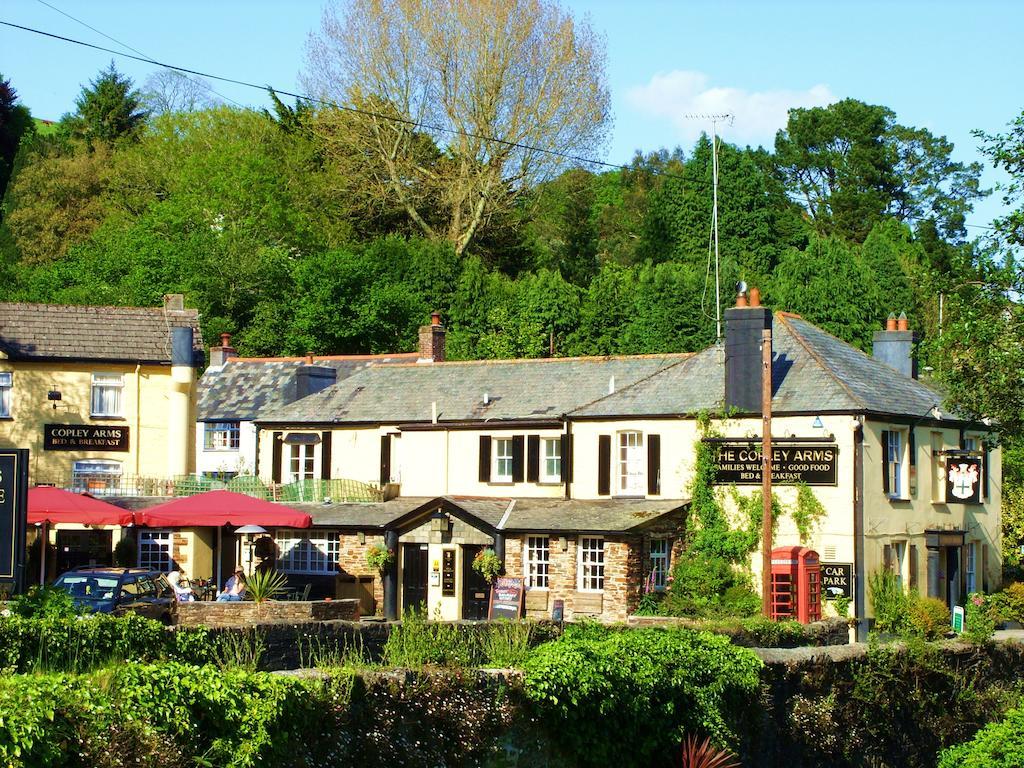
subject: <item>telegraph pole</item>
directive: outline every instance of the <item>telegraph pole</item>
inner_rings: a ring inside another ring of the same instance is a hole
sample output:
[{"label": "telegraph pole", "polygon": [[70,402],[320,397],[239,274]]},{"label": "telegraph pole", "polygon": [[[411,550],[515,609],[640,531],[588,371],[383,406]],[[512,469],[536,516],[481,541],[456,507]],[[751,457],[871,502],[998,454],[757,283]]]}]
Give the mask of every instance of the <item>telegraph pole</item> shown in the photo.
[{"label": "telegraph pole", "polygon": [[762,330],[762,485],[763,507],[762,546],[762,609],[765,616],[771,619],[771,581],[773,512],[772,507],[772,435],[771,431],[772,411],[772,331],[770,327]]}]

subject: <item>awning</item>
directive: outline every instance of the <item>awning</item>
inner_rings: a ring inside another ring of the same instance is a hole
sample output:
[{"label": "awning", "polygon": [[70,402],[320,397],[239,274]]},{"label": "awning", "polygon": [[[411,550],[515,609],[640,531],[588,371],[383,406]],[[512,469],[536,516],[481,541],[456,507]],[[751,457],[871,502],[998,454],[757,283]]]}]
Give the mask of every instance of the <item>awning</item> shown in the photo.
[{"label": "awning", "polygon": [[183,497],[149,508],[138,514],[137,521],[140,525],[151,527],[206,527],[239,526],[253,524],[268,527],[311,528],[311,517],[281,504],[264,501],[247,495],[224,490],[213,490],[208,492],[188,497]]},{"label": "awning", "polygon": [[89,496],[75,493],[53,487],[40,486],[30,488],[28,492],[28,524],[72,523],[94,525],[117,525],[125,526],[133,524],[133,513],[129,511]]}]

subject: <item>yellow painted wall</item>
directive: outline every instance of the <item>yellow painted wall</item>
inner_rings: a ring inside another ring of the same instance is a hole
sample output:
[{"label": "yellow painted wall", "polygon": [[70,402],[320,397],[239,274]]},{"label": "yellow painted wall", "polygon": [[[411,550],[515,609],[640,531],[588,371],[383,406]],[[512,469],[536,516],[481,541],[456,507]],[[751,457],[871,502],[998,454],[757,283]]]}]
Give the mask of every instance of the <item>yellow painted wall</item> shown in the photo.
[{"label": "yellow painted wall", "polygon": [[[172,382],[171,366],[150,365],[138,367],[132,364],[59,362],[53,363],[0,360],[0,371],[12,371],[11,419],[0,420],[0,445],[30,448],[30,483],[70,481],[73,463],[78,460],[99,459],[122,462],[122,474],[164,478],[193,471],[195,436],[195,372],[188,368],[188,381]],[[130,451],[66,450],[43,450],[43,425],[47,423],[128,427]],[[118,373],[123,375],[122,404],[123,418],[94,418],[90,416],[92,373]],[[49,390],[60,390],[62,397],[55,410],[46,397]]]}]

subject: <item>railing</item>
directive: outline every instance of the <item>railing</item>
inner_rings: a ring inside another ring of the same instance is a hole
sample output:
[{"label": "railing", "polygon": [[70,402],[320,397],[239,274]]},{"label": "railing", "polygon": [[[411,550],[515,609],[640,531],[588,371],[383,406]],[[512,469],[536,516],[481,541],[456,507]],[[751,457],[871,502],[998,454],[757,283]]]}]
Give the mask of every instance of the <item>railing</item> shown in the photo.
[{"label": "railing", "polygon": [[384,490],[375,484],[348,479],[314,479],[285,484],[265,483],[256,476],[240,475],[225,479],[192,475],[162,478],[128,475],[98,474],[76,474],[69,476],[45,476],[35,479],[38,485],[51,485],[78,493],[87,492],[95,496],[124,496],[177,497],[191,496],[217,489],[225,489],[269,501],[292,502],[378,502],[384,500]]}]

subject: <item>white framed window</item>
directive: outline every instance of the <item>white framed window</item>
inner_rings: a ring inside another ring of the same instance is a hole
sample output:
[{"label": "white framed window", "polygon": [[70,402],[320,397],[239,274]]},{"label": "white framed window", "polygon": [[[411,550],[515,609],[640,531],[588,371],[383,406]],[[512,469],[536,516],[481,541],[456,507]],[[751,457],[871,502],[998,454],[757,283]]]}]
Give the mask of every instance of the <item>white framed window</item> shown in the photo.
[{"label": "white framed window", "polygon": [[274,539],[278,553],[278,569],[287,573],[318,574],[328,574],[335,573],[340,555],[340,537],[337,531],[325,531],[277,530]]},{"label": "white framed window", "polygon": [[544,483],[556,483],[561,482],[562,469],[561,438],[542,438],[541,443],[542,448],[540,481]]},{"label": "white framed window", "polygon": [[963,441],[963,450],[972,451],[978,451],[978,439],[975,437],[965,437]]},{"label": "white framed window", "polygon": [[492,481],[497,482],[512,482],[513,449],[512,446],[513,442],[512,438],[495,438],[494,443],[495,448],[494,452],[492,472]]},{"label": "white framed window", "polygon": [[903,433],[896,430],[887,430],[884,449],[887,457],[888,495],[892,498],[903,498],[902,470],[903,466]]},{"label": "white framed window", "polygon": [[645,458],[643,448],[643,436],[641,432],[636,431],[618,432],[619,453],[618,458],[618,490],[621,495],[644,495],[646,491],[644,472]]},{"label": "white framed window", "polygon": [[965,578],[967,595],[977,591],[977,552],[978,544],[975,542],[969,542],[965,548]]},{"label": "white framed window", "polygon": [[94,373],[92,377],[91,398],[91,417],[121,417],[123,413],[123,401],[122,394],[124,386],[124,379],[122,374],[104,373]]},{"label": "white framed window", "polygon": [[138,567],[150,569],[166,573],[172,570],[173,556],[173,533],[169,530],[140,530],[138,534]]},{"label": "white framed window", "polygon": [[670,538],[656,538],[650,540],[650,551],[651,585],[658,590],[663,590],[666,586],[670,563]]},{"label": "white framed window", "polygon": [[238,450],[240,446],[240,422],[234,421],[232,422],[206,422],[204,429],[204,449],[208,451],[215,451]]},{"label": "white framed window", "polygon": [[578,545],[578,591],[603,591],[604,581],[604,540],[600,537],[580,537]]},{"label": "white framed window", "polygon": [[13,385],[13,372],[0,372],[0,418],[10,418],[11,414],[11,393]]},{"label": "white framed window", "polygon": [[290,444],[288,472],[289,482],[296,482],[315,479],[315,453],[313,444]]},{"label": "white framed window", "polygon": [[549,585],[550,545],[550,537],[542,536],[529,536],[527,540],[525,561],[526,569],[527,587],[533,589],[547,589]]},{"label": "white framed window", "polygon": [[121,486],[122,472],[122,464],[116,461],[98,460],[82,460],[73,462],[72,469],[72,489],[78,492],[88,492],[93,495],[112,494],[119,492]]}]

